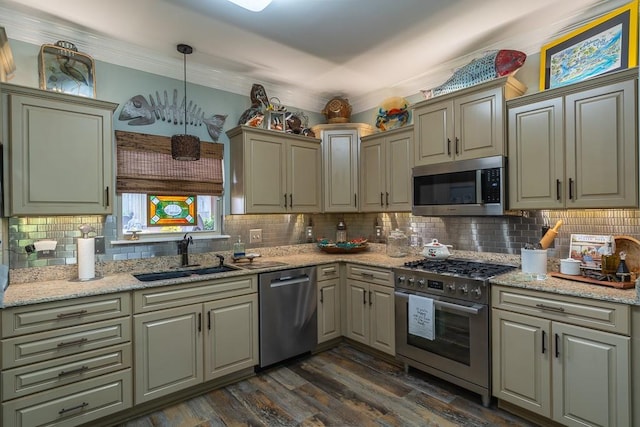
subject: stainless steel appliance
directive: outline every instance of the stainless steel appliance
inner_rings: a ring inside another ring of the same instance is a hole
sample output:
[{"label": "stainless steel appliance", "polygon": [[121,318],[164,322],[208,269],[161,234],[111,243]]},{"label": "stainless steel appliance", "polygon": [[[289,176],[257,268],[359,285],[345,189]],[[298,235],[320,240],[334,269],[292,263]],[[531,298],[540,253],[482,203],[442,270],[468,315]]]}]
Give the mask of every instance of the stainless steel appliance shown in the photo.
[{"label": "stainless steel appliance", "polygon": [[260,367],[268,366],[284,360],[313,350],[317,344],[317,297],[316,292],[317,284],[316,267],[283,270],[259,274],[259,285]]},{"label": "stainless steel appliance", "polygon": [[503,215],[507,206],[505,184],[506,158],[501,156],[483,158],[450,162],[424,166],[417,166],[413,168],[413,201],[412,214],[417,215],[427,216],[436,215]]},{"label": "stainless steel appliance", "polygon": [[[405,370],[414,367],[480,394],[483,405],[488,406],[490,402],[490,381],[489,300],[490,293],[489,278],[513,270],[516,266],[487,263],[473,260],[449,258],[445,260],[424,260],[408,262],[402,267],[394,269],[395,293],[396,357],[405,364]],[[409,333],[410,312],[409,301],[411,294],[432,299],[434,311],[432,321],[435,331],[433,340]]]}]

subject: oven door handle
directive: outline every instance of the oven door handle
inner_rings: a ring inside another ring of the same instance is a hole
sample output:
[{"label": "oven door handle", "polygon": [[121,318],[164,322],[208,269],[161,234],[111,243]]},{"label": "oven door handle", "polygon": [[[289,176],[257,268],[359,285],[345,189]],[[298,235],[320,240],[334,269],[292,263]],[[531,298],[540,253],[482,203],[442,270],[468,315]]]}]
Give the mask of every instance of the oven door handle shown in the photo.
[{"label": "oven door handle", "polygon": [[482,305],[474,305],[470,307],[446,302],[437,300],[434,300],[434,305],[440,308],[448,309],[449,311],[458,312],[462,312],[474,315],[478,315],[481,309],[484,308]]}]

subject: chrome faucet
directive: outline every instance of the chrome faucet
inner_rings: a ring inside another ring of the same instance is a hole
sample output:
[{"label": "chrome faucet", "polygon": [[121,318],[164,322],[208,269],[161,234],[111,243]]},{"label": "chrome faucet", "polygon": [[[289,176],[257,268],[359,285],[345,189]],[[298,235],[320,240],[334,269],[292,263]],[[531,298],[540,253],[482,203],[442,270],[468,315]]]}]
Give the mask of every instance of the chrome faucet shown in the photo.
[{"label": "chrome faucet", "polygon": [[178,248],[178,254],[181,255],[181,266],[184,267],[189,266],[188,251],[188,246],[193,243],[193,238],[188,233],[184,235],[182,240],[177,242]]}]

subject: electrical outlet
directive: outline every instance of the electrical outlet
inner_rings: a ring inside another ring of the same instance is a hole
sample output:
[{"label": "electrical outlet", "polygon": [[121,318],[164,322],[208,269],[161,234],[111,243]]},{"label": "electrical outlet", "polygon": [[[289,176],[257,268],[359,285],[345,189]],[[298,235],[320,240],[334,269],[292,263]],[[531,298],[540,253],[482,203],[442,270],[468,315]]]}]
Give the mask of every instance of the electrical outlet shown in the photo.
[{"label": "electrical outlet", "polygon": [[96,236],[95,239],[95,248],[94,250],[95,254],[105,254],[105,240],[104,236]]},{"label": "electrical outlet", "polygon": [[250,229],[250,234],[249,243],[262,243],[262,229]]}]

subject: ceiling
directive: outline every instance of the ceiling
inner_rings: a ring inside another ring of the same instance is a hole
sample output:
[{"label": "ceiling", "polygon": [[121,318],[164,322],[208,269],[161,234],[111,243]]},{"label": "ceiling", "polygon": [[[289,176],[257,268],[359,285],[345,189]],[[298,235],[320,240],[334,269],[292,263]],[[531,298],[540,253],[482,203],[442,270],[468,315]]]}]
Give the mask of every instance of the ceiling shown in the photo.
[{"label": "ceiling", "polygon": [[330,98],[339,95],[349,98],[355,113],[374,107],[389,96],[409,96],[442,83],[456,69],[489,50],[504,48],[521,50],[530,55],[538,53],[544,43],[629,1],[625,0],[304,0],[276,0],[260,13],[247,11],[225,0],[119,0],[99,1],[73,0],[0,0],[0,26],[4,26],[9,38],[39,45],[62,40],[73,42],[80,50],[98,60],[179,79],[183,78],[182,55],[175,50],[178,43],[189,43],[195,50],[187,59],[187,78],[191,82],[248,96],[252,83],[263,83],[269,96],[278,98],[283,104],[319,112]]}]

